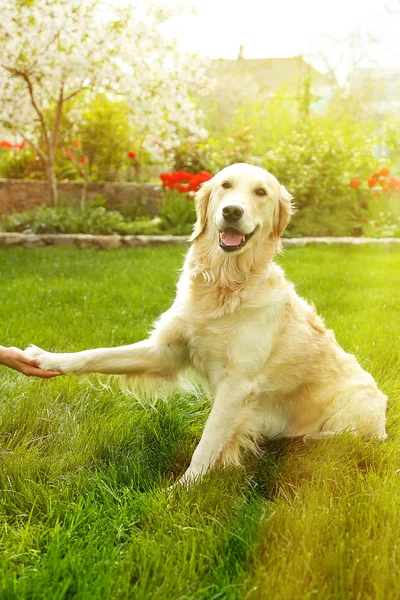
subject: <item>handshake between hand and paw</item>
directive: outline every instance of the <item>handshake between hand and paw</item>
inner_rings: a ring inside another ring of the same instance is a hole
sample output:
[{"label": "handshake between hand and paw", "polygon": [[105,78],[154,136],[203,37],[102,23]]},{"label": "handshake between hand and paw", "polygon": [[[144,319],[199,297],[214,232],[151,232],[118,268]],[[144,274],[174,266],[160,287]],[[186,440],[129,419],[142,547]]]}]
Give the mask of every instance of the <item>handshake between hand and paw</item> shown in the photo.
[{"label": "handshake between hand and paw", "polygon": [[13,347],[7,348],[0,346],[0,364],[20,372],[27,376],[36,376],[42,378],[51,378],[62,374],[59,370],[50,371],[46,371],[39,368],[39,361],[37,358],[29,356],[29,354],[17,348]]}]

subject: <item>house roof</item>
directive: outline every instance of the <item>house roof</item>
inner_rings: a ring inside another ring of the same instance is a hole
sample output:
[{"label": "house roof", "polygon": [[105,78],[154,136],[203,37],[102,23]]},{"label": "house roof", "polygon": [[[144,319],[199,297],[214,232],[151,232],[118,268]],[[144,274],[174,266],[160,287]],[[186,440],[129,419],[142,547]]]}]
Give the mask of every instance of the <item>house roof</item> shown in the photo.
[{"label": "house roof", "polygon": [[279,88],[285,85],[293,89],[299,86],[304,77],[309,76],[315,89],[322,86],[330,86],[330,82],[328,77],[322,74],[304,60],[303,56],[298,56],[286,58],[265,58],[251,59],[243,58],[239,55],[237,59],[233,60],[229,59],[219,59],[213,60],[210,69],[210,75],[221,81],[228,77],[234,76],[241,77],[245,80],[250,79],[258,84],[260,91],[268,92]]}]

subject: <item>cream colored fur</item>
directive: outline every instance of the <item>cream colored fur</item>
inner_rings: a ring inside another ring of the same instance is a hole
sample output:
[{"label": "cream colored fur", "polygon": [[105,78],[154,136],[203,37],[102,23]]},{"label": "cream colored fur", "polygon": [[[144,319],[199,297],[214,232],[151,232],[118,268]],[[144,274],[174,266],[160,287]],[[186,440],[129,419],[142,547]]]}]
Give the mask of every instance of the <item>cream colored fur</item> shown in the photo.
[{"label": "cream colored fur", "polygon": [[[273,256],[280,246],[279,239],[291,216],[291,197],[273,176],[262,169],[245,164],[235,164],[223,170],[201,188],[196,197],[197,221],[179,282],[174,303],[161,317],[147,340],[128,346],[63,354],[49,353],[33,346],[27,350],[39,359],[41,368],[79,374],[98,373],[128,375],[136,389],[173,389],[193,370],[206,380],[214,398],[213,406],[200,441],[182,481],[188,482],[217,464],[239,463],[241,449],[249,447],[257,451],[257,441],[262,437],[318,436],[347,429],[364,437],[385,437],[386,396],[380,392],[372,376],[362,369],[354,356],[343,351],[312,306],[296,294],[293,284],[287,281],[281,268],[273,262]],[[243,215],[235,226],[244,234],[254,233],[243,248],[229,254],[219,247],[219,231],[225,227],[222,209],[232,204],[242,207]]]}]

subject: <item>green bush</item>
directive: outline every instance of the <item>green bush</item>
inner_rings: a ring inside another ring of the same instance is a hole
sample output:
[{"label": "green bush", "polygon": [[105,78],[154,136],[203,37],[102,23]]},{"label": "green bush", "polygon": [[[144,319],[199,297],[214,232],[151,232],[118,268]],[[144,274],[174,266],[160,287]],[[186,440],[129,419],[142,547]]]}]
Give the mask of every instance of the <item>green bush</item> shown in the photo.
[{"label": "green bush", "polygon": [[363,234],[368,237],[380,238],[385,237],[400,237],[400,179],[392,175],[389,168],[384,167],[371,174],[367,181],[353,180],[354,192],[360,205],[363,209]]},{"label": "green bush", "polygon": [[[37,234],[82,233],[102,235],[116,234],[127,235],[153,235],[160,234],[189,235],[196,218],[193,198],[176,191],[166,190],[160,206],[159,216],[152,219],[143,217],[134,220],[124,217],[120,212],[107,210],[105,206],[94,206],[93,204],[84,210],[78,210],[68,206],[50,207],[43,205],[26,212],[17,213],[5,216],[0,222],[0,230],[11,232],[28,232]],[[100,198],[97,203],[101,202]]]},{"label": "green bush", "polygon": [[197,173],[201,171],[207,171],[214,174],[221,169],[234,163],[247,162],[254,164],[261,161],[253,155],[253,137],[248,126],[244,126],[240,129],[235,130],[231,137],[227,137],[221,142],[211,138],[204,142],[195,143],[191,142],[185,142],[173,150],[172,161],[172,166],[174,171],[187,171],[193,173]]},{"label": "green bush", "polygon": [[6,150],[0,149],[0,178],[9,179],[27,179],[44,180],[46,176],[42,160],[30,147],[26,147],[21,150],[16,149],[10,150]]},{"label": "green bush", "polygon": [[[209,133],[218,140],[214,145],[214,150],[224,146],[228,131],[246,131],[249,135],[248,162],[258,164],[252,157],[261,157],[263,166],[277,177],[294,194],[297,212],[285,234],[289,236],[324,235],[360,235],[371,228],[366,219],[373,219],[381,224],[374,229],[375,236],[384,231],[396,230],[394,213],[385,211],[376,219],[368,210],[368,202],[356,196],[349,186],[351,178],[365,179],[378,167],[381,160],[400,169],[400,151],[398,131],[399,119],[388,118],[384,122],[360,110],[354,98],[348,101],[336,97],[323,106],[309,97],[309,104],[304,107],[304,97],[292,96],[283,88],[266,102],[261,103],[248,102],[237,107],[233,119],[229,123],[217,121]],[[390,158],[378,155],[383,149]]]},{"label": "green bush", "polygon": [[[230,129],[234,131],[242,131],[245,127],[252,137],[251,154],[256,156],[263,157],[268,150],[273,150],[282,139],[290,135],[292,131],[296,130],[300,127],[302,122],[299,118],[299,112],[297,103],[293,98],[289,97],[285,88],[281,88],[268,102],[262,103],[258,102],[239,106],[236,110],[232,124]],[[221,140],[222,144],[225,136],[225,135]]]},{"label": "green bush", "polygon": [[107,211],[105,207],[88,208],[84,211],[78,211],[69,207],[54,207],[41,206],[30,211],[5,216],[0,223],[0,230],[14,232],[29,232],[38,234],[77,233],[84,233],[98,235],[120,234],[124,235],[145,234],[149,235],[162,233],[160,218],[132,221],[126,220],[118,211]]},{"label": "green bush", "polygon": [[190,235],[196,217],[193,198],[177,191],[171,190],[165,190],[162,202],[160,206],[159,216],[161,221],[160,227],[164,230],[174,235]]},{"label": "green bush", "polygon": [[399,211],[377,210],[375,215],[372,217],[364,217],[363,230],[363,235],[366,237],[378,238],[395,237],[400,237],[400,216]]},{"label": "green bush", "polygon": [[386,149],[392,163],[397,169],[399,172],[400,168],[400,118],[390,117],[383,124],[379,132],[378,144]]},{"label": "green bush", "polygon": [[80,117],[74,132],[74,139],[80,142],[79,150],[86,161],[89,180],[95,181],[116,181],[120,172],[128,170],[132,162],[128,156],[128,152],[132,150],[134,134],[130,122],[126,100],[112,100],[103,93],[87,100],[80,110]]},{"label": "green bush", "polygon": [[264,166],[282,182],[294,196],[297,213],[287,231],[287,236],[362,235],[362,208],[349,184],[355,173],[366,177],[376,162],[372,154],[371,141],[368,143],[364,140],[350,149],[346,138],[332,130],[326,129],[321,130],[315,126],[305,126],[302,131],[294,131],[280,141],[273,150],[267,152]]},{"label": "green bush", "polygon": [[[138,180],[141,176],[141,170],[149,160],[148,154],[142,147],[142,140],[138,138],[132,125],[126,101],[112,98],[105,94],[94,95],[88,92],[76,97],[68,103],[68,111],[63,114],[60,125],[56,155],[56,175],[58,180],[74,181],[82,179],[82,169],[88,181]],[[0,177],[12,178],[47,179],[43,163],[29,146],[22,150],[0,150]],[[32,138],[39,146],[46,148],[38,127]],[[46,118],[52,120],[53,107],[46,110]],[[136,154],[135,158],[128,157],[129,151]]]}]

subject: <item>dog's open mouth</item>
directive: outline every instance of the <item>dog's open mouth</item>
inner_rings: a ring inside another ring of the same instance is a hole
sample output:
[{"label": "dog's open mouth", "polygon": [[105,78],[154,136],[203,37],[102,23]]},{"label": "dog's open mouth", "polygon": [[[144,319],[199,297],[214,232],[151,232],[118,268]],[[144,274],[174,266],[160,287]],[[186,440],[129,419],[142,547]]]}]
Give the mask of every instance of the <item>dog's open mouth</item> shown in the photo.
[{"label": "dog's open mouth", "polygon": [[231,252],[236,251],[244,247],[247,242],[252,236],[254,234],[255,230],[249,234],[244,234],[235,229],[231,227],[227,227],[222,231],[220,231],[219,240],[219,245],[223,250],[227,252]]}]

